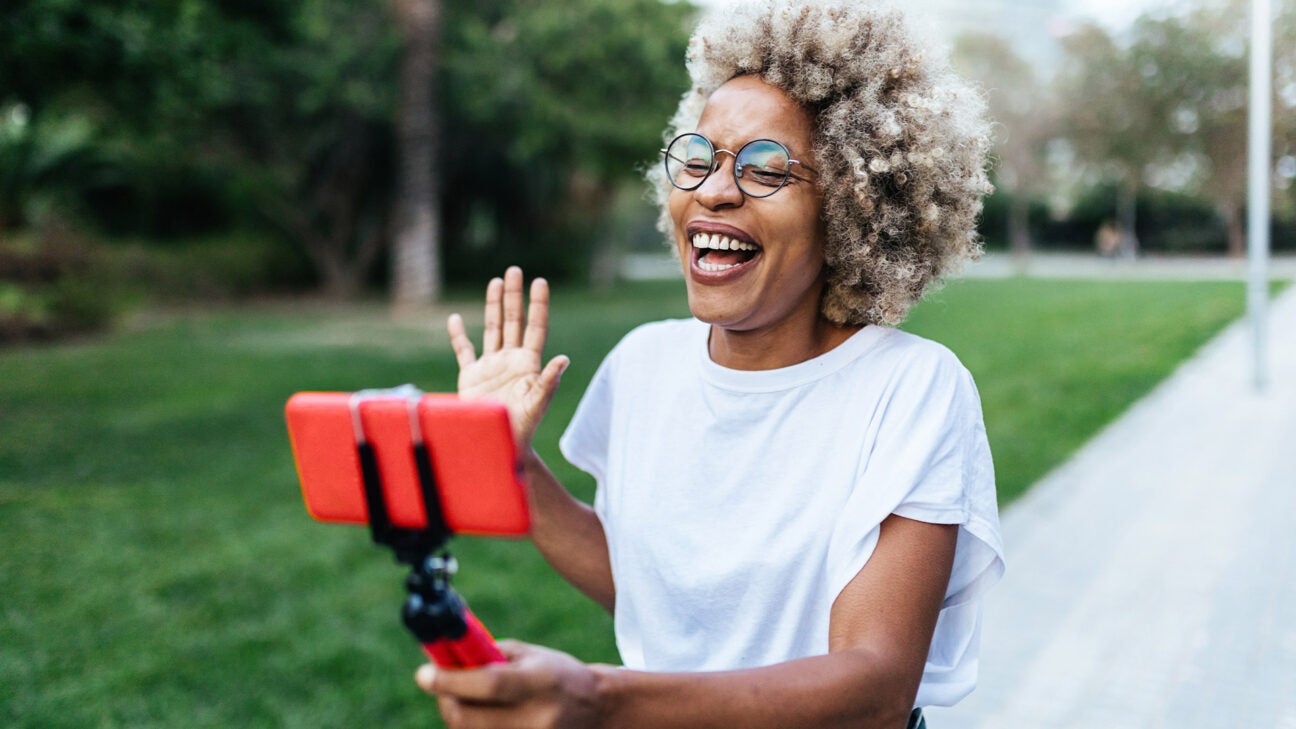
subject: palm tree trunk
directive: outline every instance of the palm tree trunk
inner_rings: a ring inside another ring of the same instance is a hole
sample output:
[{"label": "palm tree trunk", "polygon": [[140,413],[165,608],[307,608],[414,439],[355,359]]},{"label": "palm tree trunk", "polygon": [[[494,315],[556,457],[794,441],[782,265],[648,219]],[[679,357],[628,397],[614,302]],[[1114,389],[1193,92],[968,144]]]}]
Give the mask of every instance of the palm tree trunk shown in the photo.
[{"label": "palm tree trunk", "polygon": [[398,144],[399,174],[392,256],[392,297],[395,307],[427,305],[439,298],[441,291],[439,192],[437,162],[437,119],[435,101],[435,82],[440,50],[441,0],[394,0],[394,12],[405,46],[400,78],[401,96],[398,120]]}]

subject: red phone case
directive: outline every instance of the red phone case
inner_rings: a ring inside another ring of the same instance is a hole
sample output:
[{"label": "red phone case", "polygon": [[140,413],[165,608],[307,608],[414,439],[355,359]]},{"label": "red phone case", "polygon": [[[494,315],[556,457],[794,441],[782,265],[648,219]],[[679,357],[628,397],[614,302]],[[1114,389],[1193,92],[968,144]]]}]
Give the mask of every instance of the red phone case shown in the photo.
[{"label": "red phone case", "polygon": [[[452,395],[425,395],[417,400],[417,422],[430,455],[446,524],[453,532],[484,535],[525,535],[530,523],[527,498],[506,409],[495,403],[462,400]],[[350,393],[304,392],[292,396],[286,405],[286,418],[307,510],[316,520],[364,524],[368,519]],[[397,527],[416,529],[426,527],[426,512],[414,462],[410,400],[399,395],[360,398],[357,405],[366,441],[372,446],[377,460],[390,521]]]}]

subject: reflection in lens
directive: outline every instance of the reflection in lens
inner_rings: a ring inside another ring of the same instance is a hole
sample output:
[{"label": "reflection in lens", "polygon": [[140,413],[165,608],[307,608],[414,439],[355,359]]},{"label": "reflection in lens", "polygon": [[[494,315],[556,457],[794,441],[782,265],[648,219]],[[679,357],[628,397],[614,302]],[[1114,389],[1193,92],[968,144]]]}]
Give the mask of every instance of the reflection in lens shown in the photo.
[{"label": "reflection in lens", "polygon": [[[790,176],[792,163],[788,149],[774,140],[758,139],[743,145],[735,156],[733,173],[739,188],[750,197],[767,197],[781,188]],[[716,169],[715,151],[708,138],[696,133],[684,133],[673,139],[665,150],[664,165],[669,179],[675,187],[685,190],[695,190]],[[721,151],[730,154],[726,149]]]},{"label": "reflection in lens", "polygon": [[709,143],[702,137],[694,135],[687,140],[685,155],[681,155],[685,161],[682,169],[686,174],[696,177],[705,177],[711,168],[712,152]]},{"label": "reflection in lens", "polygon": [[[739,152],[737,162],[741,170],[739,182],[744,191],[757,196],[769,194],[771,188],[777,189],[785,182],[789,169],[789,153],[782,145],[770,140],[756,140],[744,146]],[[754,190],[748,191],[748,187],[754,187]]]},{"label": "reflection in lens", "polygon": [[686,189],[697,187],[711,170],[712,156],[711,146],[704,136],[693,134],[685,134],[675,139],[668,148],[665,159],[668,176],[676,186]]}]

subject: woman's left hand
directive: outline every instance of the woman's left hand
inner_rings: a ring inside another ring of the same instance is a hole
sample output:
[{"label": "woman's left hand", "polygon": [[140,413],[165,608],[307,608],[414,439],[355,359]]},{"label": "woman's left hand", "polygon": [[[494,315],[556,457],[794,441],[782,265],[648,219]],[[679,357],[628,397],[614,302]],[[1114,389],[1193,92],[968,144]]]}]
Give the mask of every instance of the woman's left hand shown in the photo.
[{"label": "woman's left hand", "polygon": [[423,690],[438,697],[442,717],[451,729],[507,729],[524,727],[542,729],[573,729],[599,726],[603,717],[598,697],[598,677],[595,670],[565,653],[516,641],[505,640],[498,643],[508,662],[471,669],[445,669],[426,664],[416,672],[416,681]]}]

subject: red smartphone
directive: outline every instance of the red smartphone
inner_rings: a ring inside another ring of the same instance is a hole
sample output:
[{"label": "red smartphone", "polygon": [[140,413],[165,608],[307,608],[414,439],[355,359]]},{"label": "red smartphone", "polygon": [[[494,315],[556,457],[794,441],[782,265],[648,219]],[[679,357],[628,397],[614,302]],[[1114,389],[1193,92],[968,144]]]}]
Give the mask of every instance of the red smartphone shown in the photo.
[{"label": "red smartphone", "polygon": [[430,455],[445,525],[454,533],[515,537],[525,534],[531,524],[526,493],[506,408],[498,403],[463,400],[453,395],[374,394],[329,392],[304,392],[293,395],[286,405],[286,418],[296,464],[308,512],[319,521],[364,524],[369,521],[358,449],[361,438],[372,447],[379,470],[388,516],[393,526],[416,530],[427,526],[427,514],[411,445],[420,437]]}]

